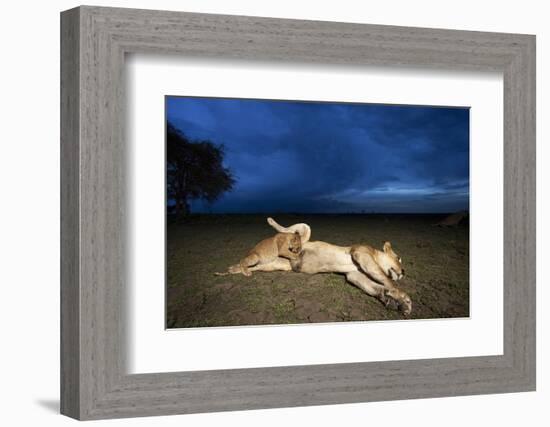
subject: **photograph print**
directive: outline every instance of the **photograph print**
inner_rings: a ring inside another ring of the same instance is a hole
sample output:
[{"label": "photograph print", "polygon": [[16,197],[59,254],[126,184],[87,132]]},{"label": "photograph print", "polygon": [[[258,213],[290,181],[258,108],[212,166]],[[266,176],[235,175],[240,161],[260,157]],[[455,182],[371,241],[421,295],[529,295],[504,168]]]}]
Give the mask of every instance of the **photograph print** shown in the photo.
[{"label": "photograph print", "polygon": [[166,191],[166,328],[185,328],[447,318],[469,318],[469,177],[470,111],[468,107],[406,105],[174,96],[165,96]]}]

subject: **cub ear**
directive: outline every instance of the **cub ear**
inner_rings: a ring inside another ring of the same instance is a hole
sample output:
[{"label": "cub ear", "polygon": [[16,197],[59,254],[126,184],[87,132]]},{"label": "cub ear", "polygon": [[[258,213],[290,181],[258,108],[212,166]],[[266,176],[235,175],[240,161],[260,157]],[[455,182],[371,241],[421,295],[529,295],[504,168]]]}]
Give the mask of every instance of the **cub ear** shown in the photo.
[{"label": "cub ear", "polygon": [[298,231],[296,231],[295,230],[294,235],[299,237],[300,235]]},{"label": "cub ear", "polygon": [[390,242],[388,241],[386,241],[383,246],[383,249],[385,253],[387,253],[391,251],[392,251],[392,247]]}]

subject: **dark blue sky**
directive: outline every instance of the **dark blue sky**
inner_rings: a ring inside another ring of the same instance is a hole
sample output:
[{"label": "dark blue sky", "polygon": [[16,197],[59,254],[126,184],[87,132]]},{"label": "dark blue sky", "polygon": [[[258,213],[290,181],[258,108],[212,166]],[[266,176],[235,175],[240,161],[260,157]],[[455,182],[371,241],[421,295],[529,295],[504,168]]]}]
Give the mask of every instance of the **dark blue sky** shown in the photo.
[{"label": "dark blue sky", "polygon": [[395,213],[440,213],[468,209],[469,203],[469,108],[455,108],[312,102],[178,97],[166,97],[167,119],[191,139],[207,139],[218,144],[224,144],[226,150],[225,165],[231,169],[237,180],[235,188],[211,205],[200,202],[191,203],[193,212],[236,213],[270,213],[285,212],[318,213],[374,212]]}]

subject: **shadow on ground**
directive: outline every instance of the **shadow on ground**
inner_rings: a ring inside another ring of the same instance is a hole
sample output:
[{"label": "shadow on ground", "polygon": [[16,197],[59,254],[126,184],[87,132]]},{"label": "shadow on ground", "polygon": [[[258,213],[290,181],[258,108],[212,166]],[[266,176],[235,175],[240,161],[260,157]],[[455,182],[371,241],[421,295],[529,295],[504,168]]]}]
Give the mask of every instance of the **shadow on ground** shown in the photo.
[{"label": "shadow on ground", "polygon": [[53,412],[59,414],[60,412],[60,403],[58,399],[40,399],[35,401],[36,404],[49,411],[49,412]]}]

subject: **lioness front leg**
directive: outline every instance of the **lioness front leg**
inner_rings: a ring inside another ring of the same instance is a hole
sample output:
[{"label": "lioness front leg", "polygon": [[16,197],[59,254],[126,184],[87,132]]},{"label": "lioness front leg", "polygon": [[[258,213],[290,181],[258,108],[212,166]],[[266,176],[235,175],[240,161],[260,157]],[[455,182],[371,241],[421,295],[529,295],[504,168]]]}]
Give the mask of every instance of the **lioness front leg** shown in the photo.
[{"label": "lioness front leg", "polygon": [[255,253],[251,253],[246,257],[241,260],[239,264],[241,268],[242,274],[246,276],[251,276],[252,274],[249,269],[248,267],[250,267],[254,266],[259,263],[260,259],[260,257]]},{"label": "lioness front leg", "polygon": [[387,305],[387,300],[385,294],[385,287],[373,281],[369,278],[363,273],[359,271],[353,271],[346,274],[347,281],[359,288],[369,295],[378,299],[385,305]]},{"label": "lioness front leg", "polygon": [[380,267],[372,255],[369,251],[363,249],[359,246],[360,247],[352,247],[350,253],[352,258],[362,271],[374,280],[389,289],[395,287],[394,283],[384,272]]},{"label": "lioness front leg", "polygon": [[[407,293],[399,289],[393,280],[388,277],[380,267],[370,252],[360,246],[352,247],[350,253],[353,259],[364,273],[375,281],[382,284],[384,288],[384,296],[391,298],[397,303],[398,307],[405,315],[409,315],[412,311],[412,302]],[[386,305],[389,303],[386,300]]]}]

